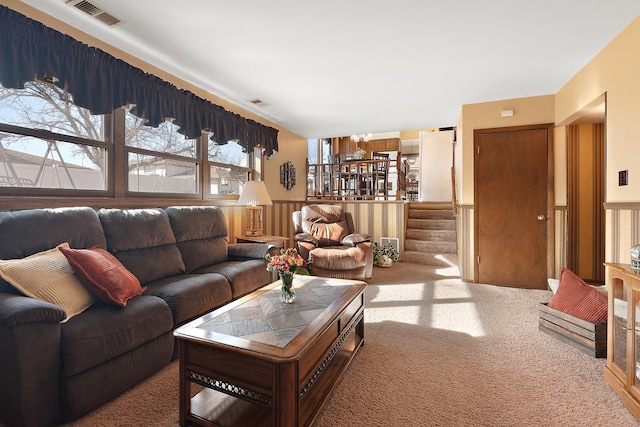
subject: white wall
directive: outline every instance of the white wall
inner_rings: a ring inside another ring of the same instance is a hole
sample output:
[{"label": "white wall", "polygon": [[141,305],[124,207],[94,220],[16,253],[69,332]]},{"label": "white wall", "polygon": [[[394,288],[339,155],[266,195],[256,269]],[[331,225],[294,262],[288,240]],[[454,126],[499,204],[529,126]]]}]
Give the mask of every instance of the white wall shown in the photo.
[{"label": "white wall", "polygon": [[452,201],[451,168],[453,160],[453,143],[454,131],[450,131],[428,132],[420,132],[420,148],[419,159],[421,172],[420,177],[420,190],[419,201]]}]

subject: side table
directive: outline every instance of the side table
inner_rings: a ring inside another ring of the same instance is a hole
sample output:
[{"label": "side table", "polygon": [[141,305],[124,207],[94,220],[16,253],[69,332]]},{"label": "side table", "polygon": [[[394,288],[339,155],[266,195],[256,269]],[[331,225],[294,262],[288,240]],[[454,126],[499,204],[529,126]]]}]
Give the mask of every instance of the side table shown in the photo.
[{"label": "side table", "polygon": [[285,244],[289,239],[288,237],[275,236],[267,235],[262,235],[258,236],[240,236],[236,237],[236,243],[264,243],[268,244],[272,247],[280,248],[284,248]]}]

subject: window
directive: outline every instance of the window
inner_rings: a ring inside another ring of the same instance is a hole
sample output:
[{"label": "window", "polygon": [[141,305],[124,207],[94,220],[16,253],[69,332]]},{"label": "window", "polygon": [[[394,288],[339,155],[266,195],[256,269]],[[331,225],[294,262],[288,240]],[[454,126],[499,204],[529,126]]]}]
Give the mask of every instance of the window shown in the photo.
[{"label": "window", "polygon": [[308,155],[307,153],[308,164],[317,164],[319,156],[318,155],[319,149],[318,140],[316,139],[309,139],[308,142]]},{"label": "window", "polygon": [[331,146],[331,138],[324,138],[320,139],[308,139],[308,164],[314,164],[331,163],[331,157],[332,153]]},{"label": "window", "polygon": [[23,193],[35,188],[40,189],[65,190],[92,190],[107,191],[108,161],[109,150],[113,147],[111,142],[106,142],[108,135],[105,125],[111,117],[91,114],[88,110],[75,106],[71,95],[58,87],[44,82],[34,81],[26,84],[24,89],[7,89],[0,86],[0,188]]},{"label": "window", "polygon": [[[200,138],[186,138],[172,121],[168,120],[155,127],[148,126],[145,121],[124,109],[118,109],[111,115],[92,115],[89,110],[74,105],[72,95],[51,83],[35,81],[26,84],[24,89],[9,89],[0,87],[0,194],[26,194],[91,196],[100,191],[102,196],[115,193],[115,184],[125,196],[146,196],[157,197],[161,194],[182,197],[214,197],[238,196],[245,182],[253,175],[258,178],[260,173],[253,169],[261,167],[261,150],[257,148],[249,153],[235,141],[219,144],[212,142],[205,131]],[[124,147],[123,157],[114,158],[114,150]]]},{"label": "window", "polygon": [[199,194],[198,186],[200,169],[197,152],[197,140],[186,138],[178,132],[178,127],[169,121],[162,123],[157,127],[146,126],[144,120],[137,117],[127,111],[125,115],[125,144],[127,148],[128,174],[128,191],[138,193]]},{"label": "window", "polygon": [[249,164],[250,159],[247,153],[243,152],[243,148],[234,141],[230,141],[226,144],[216,144],[209,140],[208,147],[208,159],[210,163],[210,194],[223,196],[230,195],[239,195],[252,170]]}]

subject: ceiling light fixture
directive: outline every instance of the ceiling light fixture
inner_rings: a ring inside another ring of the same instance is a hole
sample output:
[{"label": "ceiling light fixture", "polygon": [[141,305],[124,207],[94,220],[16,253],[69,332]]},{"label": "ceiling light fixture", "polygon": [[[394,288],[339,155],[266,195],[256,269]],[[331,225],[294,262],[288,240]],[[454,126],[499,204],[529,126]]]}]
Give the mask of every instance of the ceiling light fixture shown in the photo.
[{"label": "ceiling light fixture", "polygon": [[371,139],[373,135],[371,133],[367,133],[369,134],[351,135],[351,141],[358,143],[358,142],[362,141],[366,142],[370,140]]}]

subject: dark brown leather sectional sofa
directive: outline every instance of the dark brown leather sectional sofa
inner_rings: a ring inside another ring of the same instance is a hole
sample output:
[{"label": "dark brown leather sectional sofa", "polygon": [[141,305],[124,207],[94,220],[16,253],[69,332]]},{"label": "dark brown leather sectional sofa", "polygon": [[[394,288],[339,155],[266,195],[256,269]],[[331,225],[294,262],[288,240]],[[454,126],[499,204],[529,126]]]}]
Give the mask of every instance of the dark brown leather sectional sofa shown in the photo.
[{"label": "dark brown leather sectional sofa", "polygon": [[265,268],[266,244],[229,244],[225,216],[218,207],[170,207],[163,209],[95,209],[82,207],[75,208],[39,209],[0,213],[0,259],[18,259],[52,248],[65,241],[77,249],[99,246],[108,250],[148,288],[144,293],[129,300],[125,308],[99,301],[64,324],[65,312],[58,306],[23,295],[0,278],[0,426],[48,426],[75,419],[115,397],[168,364],[177,354],[172,333],[176,327],[270,282],[271,275]]}]

